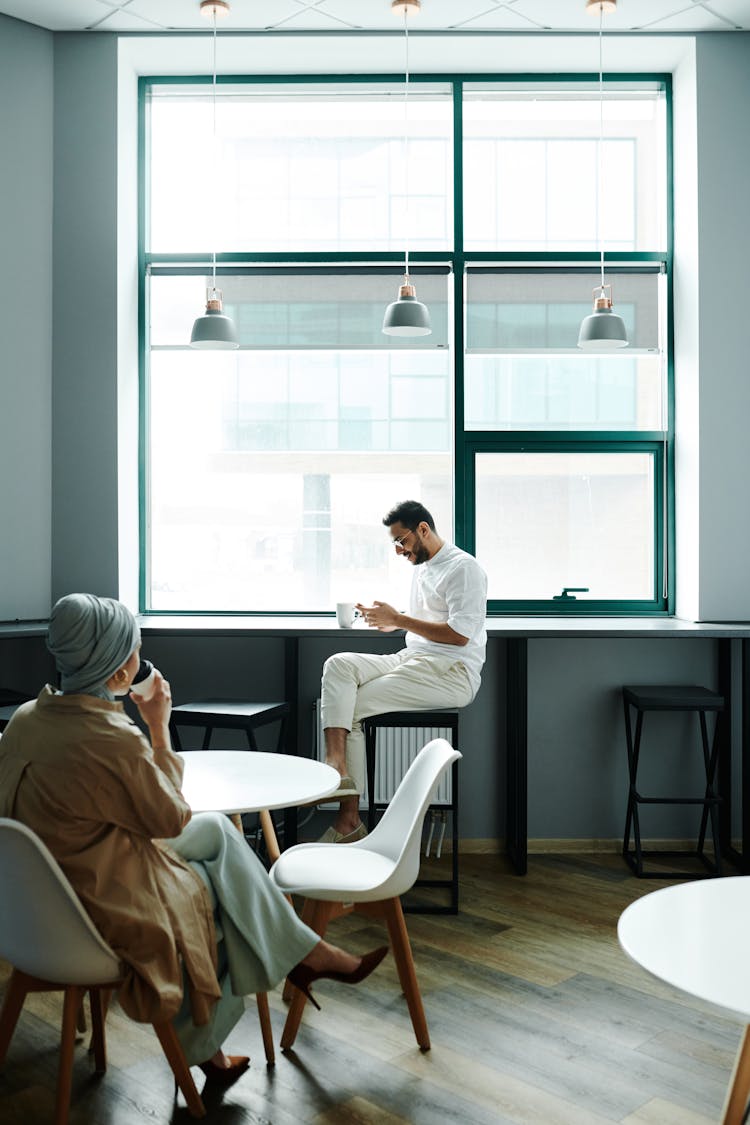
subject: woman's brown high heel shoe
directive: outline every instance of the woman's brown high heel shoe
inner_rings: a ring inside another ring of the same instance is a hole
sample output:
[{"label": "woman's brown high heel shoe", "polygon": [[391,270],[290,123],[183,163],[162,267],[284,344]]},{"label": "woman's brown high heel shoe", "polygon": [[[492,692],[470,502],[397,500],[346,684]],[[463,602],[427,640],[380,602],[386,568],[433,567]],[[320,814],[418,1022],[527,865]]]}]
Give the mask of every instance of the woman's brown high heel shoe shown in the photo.
[{"label": "woman's brown high heel shoe", "polygon": [[216,1087],[229,1087],[245,1073],[251,1063],[249,1057],[243,1056],[231,1056],[227,1056],[230,1065],[226,1067],[219,1067],[212,1060],[199,1064],[200,1068],[206,1076],[207,1082]]},{"label": "woman's brown high heel shoe", "polygon": [[320,1006],[310,991],[310,984],[319,979],[331,979],[342,983],[353,984],[359,983],[372,973],[389,951],[389,945],[378,948],[362,956],[359,966],[355,969],[347,973],[328,970],[316,970],[302,963],[298,964],[288,973],[287,980],[297,988],[320,1010]]}]

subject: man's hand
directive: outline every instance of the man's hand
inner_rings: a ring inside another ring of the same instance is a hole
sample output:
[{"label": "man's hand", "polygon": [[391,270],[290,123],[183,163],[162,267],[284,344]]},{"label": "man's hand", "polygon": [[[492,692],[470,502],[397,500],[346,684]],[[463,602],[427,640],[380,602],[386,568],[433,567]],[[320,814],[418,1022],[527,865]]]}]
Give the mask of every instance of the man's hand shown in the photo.
[{"label": "man's hand", "polygon": [[397,610],[386,602],[374,601],[372,606],[368,607],[357,603],[356,607],[366,624],[381,631],[393,631],[401,627],[399,620],[401,616]]}]

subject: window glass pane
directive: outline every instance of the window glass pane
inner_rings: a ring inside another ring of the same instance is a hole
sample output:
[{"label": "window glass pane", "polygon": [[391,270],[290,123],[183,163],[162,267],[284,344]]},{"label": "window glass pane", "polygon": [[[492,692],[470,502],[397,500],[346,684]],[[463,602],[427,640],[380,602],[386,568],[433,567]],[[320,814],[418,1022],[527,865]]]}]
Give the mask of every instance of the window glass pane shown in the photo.
[{"label": "window glass pane", "polygon": [[[448,344],[448,275],[412,271],[418,299],[429,306],[433,333],[424,337],[392,337],[382,333],[383,317],[388,304],[396,299],[403,275],[396,270],[370,274],[335,272],[312,268],[305,273],[283,270],[218,275],[217,283],[223,291],[224,310],[235,322],[241,347],[265,349],[335,347],[388,351],[445,349]],[[193,320],[203,312],[210,276],[182,276],[156,272],[151,278],[151,314],[150,333],[152,346],[188,346]]]},{"label": "window glass pane", "polygon": [[[198,352],[163,347],[152,352],[150,386],[150,609],[287,611],[331,609],[337,600],[388,600],[404,606],[409,575],[392,548],[381,518],[393,504],[407,497],[421,498],[449,534],[452,526],[452,406],[448,351],[424,354],[351,351],[281,351]],[[397,398],[405,411],[415,408],[415,417],[398,418],[394,404]],[[430,398],[429,418],[419,409],[421,392]]]},{"label": "window glass pane", "polygon": [[[466,345],[469,352],[484,349],[576,350],[581,320],[592,311],[593,291],[600,283],[600,272],[525,270],[484,270],[476,268],[467,272],[467,310]],[[659,350],[660,305],[659,272],[653,270],[641,273],[605,271],[605,282],[611,286],[614,309],[625,320],[630,352],[634,349]]]},{"label": "window glass pane", "polygon": [[476,555],[488,573],[488,598],[502,600],[551,599],[566,587],[588,587],[588,592],[576,594],[577,599],[648,600],[654,599],[654,457],[647,453],[557,452],[495,452],[476,455]]},{"label": "window glass pane", "polygon": [[536,87],[493,89],[488,85],[467,85],[464,95],[464,236],[467,250],[554,251],[597,249],[603,240],[605,250],[650,251],[666,249],[666,184],[664,99],[660,90],[620,92],[605,88],[601,177],[599,181],[600,107],[598,89],[587,88],[551,91],[540,82]]},{"label": "window glass pane", "polygon": [[452,242],[452,100],[447,89],[411,84],[405,129],[403,85],[369,91],[342,84],[334,87],[232,86],[223,83],[218,86],[215,146],[211,87],[157,87],[150,95],[150,218],[147,245],[152,252],[268,251],[397,250],[440,250]]},{"label": "window glass pane", "polygon": [[465,423],[467,430],[574,430],[581,429],[635,431],[661,430],[661,361],[659,356],[629,355],[625,351],[615,355],[591,354],[578,356],[467,356],[465,372]]}]

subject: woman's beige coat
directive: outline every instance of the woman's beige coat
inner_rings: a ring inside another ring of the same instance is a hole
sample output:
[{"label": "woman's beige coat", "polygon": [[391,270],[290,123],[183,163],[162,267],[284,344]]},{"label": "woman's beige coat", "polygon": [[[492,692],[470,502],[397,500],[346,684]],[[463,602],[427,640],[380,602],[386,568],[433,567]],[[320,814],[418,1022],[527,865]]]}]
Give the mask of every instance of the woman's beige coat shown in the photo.
[{"label": "woman's beige coat", "polygon": [[20,820],[40,836],[61,866],[101,934],[125,964],[125,983],[119,994],[123,1009],[135,1020],[153,1022],[173,1018],[180,1006],[183,988],[182,962],[188,976],[194,1024],[206,1023],[212,1003],[221,993],[216,974],[216,938],[208,893],[199,875],[160,840],[177,836],[190,819],[191,813],[180,791],[184,763],[168,749],[153,750],[136,725],[124,713],[123,705],[86,695],[59,695],[46,686],[36,700],[20,707],[0,739],[0,815]]}]

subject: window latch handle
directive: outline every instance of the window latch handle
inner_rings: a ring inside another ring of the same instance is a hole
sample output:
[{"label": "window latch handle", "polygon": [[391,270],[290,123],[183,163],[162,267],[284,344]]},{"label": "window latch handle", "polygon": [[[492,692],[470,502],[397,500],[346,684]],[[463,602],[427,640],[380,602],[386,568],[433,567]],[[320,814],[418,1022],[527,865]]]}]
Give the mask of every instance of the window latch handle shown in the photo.
[{"label": "window latch handle", "polygon": [[589,592],[589,587],[564,587],[561,594],[555,595],[552,600],[559,601],[566,601],[577,600],[575,597],[575,593],[580,592]]}]

